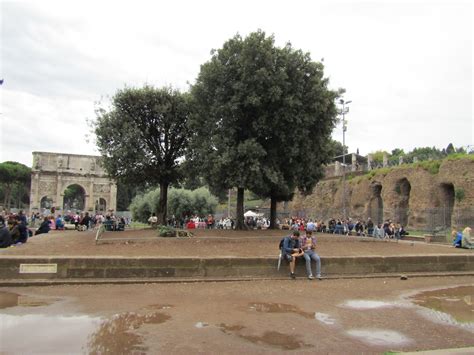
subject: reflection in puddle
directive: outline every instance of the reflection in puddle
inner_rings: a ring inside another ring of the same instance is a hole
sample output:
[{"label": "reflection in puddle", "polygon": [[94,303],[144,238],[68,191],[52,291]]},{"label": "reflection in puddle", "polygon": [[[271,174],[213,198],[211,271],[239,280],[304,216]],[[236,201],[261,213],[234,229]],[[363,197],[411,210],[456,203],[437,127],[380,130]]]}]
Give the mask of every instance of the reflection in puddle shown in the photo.
[{"label": "reflection in puddle", "polygon": [[282,333],[274,331],[266,331],[262,336],[243,334],[244,326],[239,325],[235,325],[231,326],[224,324],[220,324],[219,326],[222,331],[227,334],[235,333],[239,337],[255,344],[272,346],[280,348],[284,350],[293,350],[298,349],[304,347],[312,347],[312,345],[308,344],[298,340],[298,336],[287,334]]},{"label": "reflection in puddle", "polygon": [[36,298],[29,296],[18,295],[18,294],[7,292],[0,292],[0,309],[2,309],[19,306],[26,307],[34,307],[45,306],[51,304],[51,303],[43,299]]},{"label": "reflection in puddle", "polygon": [[1,350],[6,353],[19,354],[40,353],[44,354],[67,353],[82,353],[88,337],[100,323],[100,318],[96,317],[82,316],[29,315],[18,315],[0,314]]},{"label": "reflection in puddle", "polygon": [[343,305],[345,307],[357,309],[373,309],[387,307],[391,307],[394,305],[393,304],[385,302],[380,301],[368,300],[348,300],[350,301],[346,301]]},{"label": "reflection in puddle", "polygon": [[297,307],[293,305],[277,303],[250,303],[249,305],[251,309],[254,309],[259,312],[272,313],[294,313],[302,316],[309,319],[314,319],[314,313],[305,312],[301,310]]},{"label": "reflection in puddle", "polygon": [[139,328],[144,324],[160,324],[172,318],[168,315],[156,312],[155,313],[144,315],[133,313],[125,313],[116,316],[110,320],[104,321],[94,333],[90,337],[88,343],[88,354],[111,354],[141,352],[146,352],[147,348],[143,346],[143,337],[133,332]]},{"label": "reflection in puddle", "polygon": [[350,336],[355,337],[364,342],[370,345],[387,346],[396,346],[405,345],[413,341],[412,340],[397,332],[389,330],[365,329],[359,330],[351,330],[347,332]]},{"label": "reflection in puddle", "polygon": [[315,319],[327,325],[334,325],[336,321],[334,321],[336,320],[329,315],[324,313],[315,312]]},{"label": "reflection in puddle", "polygon": [[474,328],[474,286],[462,286],[458,287],[422,292],[409,298],[416,304],[430,309],[436,311],[437,318],[444,318],[440,320],[448,321],[450,317],[456,322],[463,323],[467,326]]}]

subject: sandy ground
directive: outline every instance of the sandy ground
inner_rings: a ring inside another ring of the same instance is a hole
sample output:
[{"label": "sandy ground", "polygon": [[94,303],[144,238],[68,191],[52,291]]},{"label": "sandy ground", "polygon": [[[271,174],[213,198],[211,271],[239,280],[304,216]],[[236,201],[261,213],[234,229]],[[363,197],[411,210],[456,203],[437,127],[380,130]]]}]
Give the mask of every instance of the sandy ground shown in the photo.
[{"label": "sandy ground", "polygon": [[[100,244],[96,245],[94,231],[79,232],[75,231],[55,231],[30,238],[28,243],[22,245],[0,250],[0,255],[63,256],[168,256],[197,257],[220,256],[243,256],[247,257],[270,256],[278,256],[278,243],[283,236],[288,235],[288,231],[274,230],[236,231],[224,230],[195,230],[195,238],[167,238],[157,237],[156,230],[146,229],[144,230],[128,230],[124,232],[106,232]],[[402,241],[398,243],[394,240],[386,241],[376,240],[372,238],[337,236],[325,234],[317,234],[318,243],[317,250],[320,256],[394,255],[449,254],[473,253],[469,250],[457,249],[448,245],[430,244],[419,242]]]},{"label": "sandy ground", "polygon": [[[315,281],[306,280],[163,284],[33,287],[0,289],[0,353],[11,354],[25,353],[72,354],[76,353],[115,354],[167,353],[178,354],[255,354],[288,353],[381,354],[387,351],[407,351],[474,346],[474,285],[472,277],[454,277],[411,278],[405,281],[398,279],[333,280]],[[458,313],[464,314],[466,323],[458,323],[444,313],[415,305],[409,297],[418,291],[466,285],[463,289],[454,289],[447,302],[459,306]]]}]

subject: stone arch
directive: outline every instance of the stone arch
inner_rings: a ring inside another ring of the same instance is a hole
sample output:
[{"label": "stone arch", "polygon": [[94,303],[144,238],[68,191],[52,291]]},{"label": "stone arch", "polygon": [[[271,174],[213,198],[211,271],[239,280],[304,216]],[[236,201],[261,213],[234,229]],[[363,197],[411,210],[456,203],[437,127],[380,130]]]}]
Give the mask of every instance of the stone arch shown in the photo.
[{"label": "stone arch", "polygon": [[83,211],[93,212],[96,204],[99,198],[103,198],[106,202],[106,206],[107,210],[116,210],[116,195],[117,191],[116,184],[108,175],[100,163],[101,157],[95,156],[82,155],[58,153],[38,152],[33,152],[33,159],[32,178],[30,198],[30,211],[39,210],[41,198],[46,195],[52,198],[54,206],[58,212],[64,205],[64,192],[68,186],[76,184],[81,187],[84,195]]},{"label": "stone arch", "polygon": [[41,209],[45,209],[49,210],[54,206],[53,202],[53,198],[49,197],[51,196],[45,195],[47,196],[43,196],[40,201],[40,207]]},{"label": "stone arch", "polygon": [[382,189],[382,184],[378,182],[374,182],[371,186],[371,194],[368,207],[368,217],[370,217],[374,223],[378,224],[383,222],[383,206],[382,193],[381,195]]},{"label": "stone arch", "polygon": [[395,220],[404,226],[407,226],[409,222],[409,203],[410,199],[411,185],[407,178],[402,178],[396,182],[395,187],[395,191],[398,196],[398,201],[395,207]]},{"label": "stone arch", "polygon": [[105,214],[105,213],[107,210],[107,200],[101,197],[99,198],[98,198],[95,205],[95,209],[96,213],[99,212],[97,213]]},{"label": "stone arch", "polygon": [[63,210],[66,211],[70,210],[73,211],[84,211],[86,206],[86,190],[80,183],[73,183],[67,184],[63,191]]},{"label": "stone arch", "polygon": [[440,221],[440,225],[447,227],[451,227],[452,223],[451,224],[453,210],[455,201],[455,191],[453,183],[441,183],[439,186],[439,206],[437,206],[439,209],[439,213],[438,213]]}]

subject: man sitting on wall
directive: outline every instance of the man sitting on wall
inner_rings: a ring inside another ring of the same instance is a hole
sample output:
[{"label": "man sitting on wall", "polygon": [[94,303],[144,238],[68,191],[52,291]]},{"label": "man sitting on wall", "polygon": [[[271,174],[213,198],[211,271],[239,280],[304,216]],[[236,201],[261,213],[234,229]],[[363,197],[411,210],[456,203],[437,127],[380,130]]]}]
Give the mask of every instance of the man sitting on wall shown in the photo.
[{"label": "man sitting on wall", "polygon": [[296,278],[295,273],[296,258],[304,255],[304,253],[300,246],[300,241],[299,239],[300,235],[299,231],[295,230],[297,231],[293,231],[292,235],[288,236],[283,239],[282,252],[282,257],[289,263],[290,269],[290,276],[293,280]]}]

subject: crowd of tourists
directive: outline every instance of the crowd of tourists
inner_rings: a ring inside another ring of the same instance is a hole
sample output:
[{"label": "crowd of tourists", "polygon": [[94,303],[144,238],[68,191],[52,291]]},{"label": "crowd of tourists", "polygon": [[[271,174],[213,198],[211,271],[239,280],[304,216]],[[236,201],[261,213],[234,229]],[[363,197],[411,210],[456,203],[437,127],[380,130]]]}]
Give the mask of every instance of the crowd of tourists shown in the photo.
[{"label": "crowd of tourists", "polygon": [[304,219],[304,218],[293,217],[290,219],[285,219],[284,223],[281,227],[289,229],[302,231],[306,230],[332,234],[344,235],[348,236],[352,235],[373,237],[383,239],[401,239],[409,234],[401,223],[393,221],[389,219],[382,223],[374,223],[370,217],[366,220],[356,219],[358,220],[346,219],[338,219],[332,218],[326,223],[321,220]]},{"label": "crowd of tourists", "polygon": [[58,214],[54,215],[51,211],[45,210],[41,212],[35,212],[28,216],[22,211],[14,213],[3,210],[0,214],[0,248],[5,248],[14,245],[18,245],[26,243],[30,237],[48,233],[52,230],[63,230],[67,227],[80,231],[85,231],[93,228],[98,225],[103,224],[108,231],[112,230],[123,231],[125,226],[131,222],[123,217],[119,217],[111,213],[104,214],[99,213],[91,215],[87,212],[73,212],[69,211],[64,215]]}]

